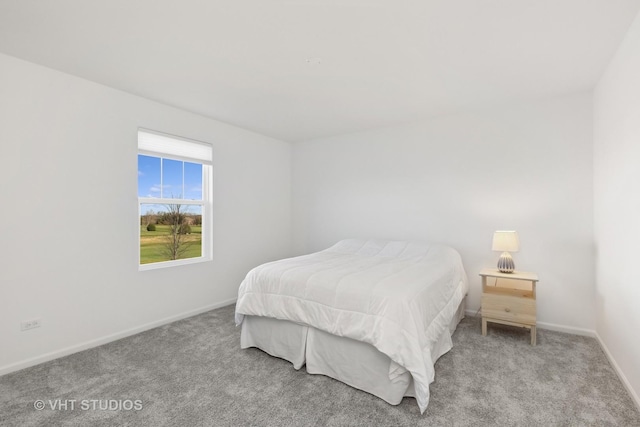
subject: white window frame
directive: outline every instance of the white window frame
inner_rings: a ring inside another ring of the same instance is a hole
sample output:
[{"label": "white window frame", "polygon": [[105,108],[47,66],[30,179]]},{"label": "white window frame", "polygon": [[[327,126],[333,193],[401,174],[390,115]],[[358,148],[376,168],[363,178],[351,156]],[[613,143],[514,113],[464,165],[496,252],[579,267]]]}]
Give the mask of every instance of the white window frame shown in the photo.
[{"label": "white window frame", "polygon": [[[139,271],[151,270],[162,268],[212,261],[213,240],[212,235],[212,215],[213,157],[211,144],[146,129],[138,128],[138,155],[143,155],[202,164],[202,200],[195,200],[160,197],[138,197],[138,216],[137,220],[138,260]],[[201,206],[202,212],[202,233],[201,256],[176,260],[163,261],[144,264],[140,264],[140,219],[142,212],[141,208],[142,204],[170,204],[193,205]]]}]

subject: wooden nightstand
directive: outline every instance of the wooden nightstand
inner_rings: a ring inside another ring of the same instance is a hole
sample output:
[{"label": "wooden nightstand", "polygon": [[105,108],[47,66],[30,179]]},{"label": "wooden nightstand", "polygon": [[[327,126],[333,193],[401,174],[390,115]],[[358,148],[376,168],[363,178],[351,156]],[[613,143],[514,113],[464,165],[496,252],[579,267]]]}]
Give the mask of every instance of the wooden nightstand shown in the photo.
[{"label": "wooden nightstand", "polygon": [[[539,277],[535,273],[516,271],[512,273],[502,273],[495,269],[483,269],[479,274],[482,278],[482,295],[481,304],[482,326],[482,335],[486,337],[487,329],[487,322],[491,322],[527,328],[531,330],[531,345],[536,345],[536,285]],[[489,284],[488,278],[492,279],[493,285]]]}]

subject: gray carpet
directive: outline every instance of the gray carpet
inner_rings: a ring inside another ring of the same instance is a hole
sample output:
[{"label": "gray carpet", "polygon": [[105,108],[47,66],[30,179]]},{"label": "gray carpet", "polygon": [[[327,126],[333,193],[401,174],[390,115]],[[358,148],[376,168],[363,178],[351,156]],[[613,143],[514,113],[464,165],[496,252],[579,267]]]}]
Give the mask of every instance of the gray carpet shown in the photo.
[{"label": "gray carpet", "polygon": [[[114,425],[137,426],[342,426],[346,425],[381,426],[423,425],[428,426],[609,426],[640,426],[640,415],[595,339],[542,330],[538,331],[538,346],[530,347],[528,333],[521,329],[492,325],[486,338],[481,336],[479,318],[462,320],[454,336],[454,348],[436,363],[436,381],[431,386],[431,402],[425,414],[420,415],[414,398],[405,398],[399,406],[392,406],[377,398],[324,376],[307,374],[303,368],[296,372],[290,363],[270,356],[256,349],[239,350],[239,329],[233,325],[233,306],[228,306],[86,351],[0,377],[0,426],[110,426]],[[92,400],[103,401],[105,405],[130,405],[140,399],[142,410],[92,410]],[[67,410],[51,410],[47,400],[67,399]],[[39,411],[34,408],[34,400],[45,400],[47,407]]]}]

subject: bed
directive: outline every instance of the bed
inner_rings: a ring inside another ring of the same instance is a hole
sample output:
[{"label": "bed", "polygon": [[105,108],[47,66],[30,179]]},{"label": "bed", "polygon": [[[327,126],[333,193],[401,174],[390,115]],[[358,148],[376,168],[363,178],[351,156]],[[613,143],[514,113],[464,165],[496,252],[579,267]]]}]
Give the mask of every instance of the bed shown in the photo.
[{"label": "bed", "polygon": [[459,253],[448,246],[419,242],[391,241],[372,239],[345,239],[320,252],[264,264],[250,271],[239,288],[236,309],[236,324],[241,326],[241,348],[256,347],[274,356],[289,360],[297,370],[306,365],[308,373],[326,375],[377,396],[391,404],[398,404],[404,396],[414,396],[422,413],[426,410],[429,399],[429,385],[434,379],[434,364],[437,359],[452,348],[451,336],[464,313],[464,298],[469,288]]}]

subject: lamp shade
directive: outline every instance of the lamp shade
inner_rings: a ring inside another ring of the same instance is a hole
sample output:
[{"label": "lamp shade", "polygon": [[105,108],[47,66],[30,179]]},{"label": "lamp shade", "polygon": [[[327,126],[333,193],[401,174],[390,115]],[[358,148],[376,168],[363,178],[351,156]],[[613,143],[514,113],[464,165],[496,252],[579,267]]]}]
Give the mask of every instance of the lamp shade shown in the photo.
[{"label": "lamp shade", "polygon": [[511,252],[517,252],[519,249],[519,241],[518,236],[516,231],[496,231],[493,236],[492,251]]}]

